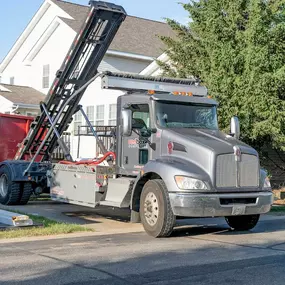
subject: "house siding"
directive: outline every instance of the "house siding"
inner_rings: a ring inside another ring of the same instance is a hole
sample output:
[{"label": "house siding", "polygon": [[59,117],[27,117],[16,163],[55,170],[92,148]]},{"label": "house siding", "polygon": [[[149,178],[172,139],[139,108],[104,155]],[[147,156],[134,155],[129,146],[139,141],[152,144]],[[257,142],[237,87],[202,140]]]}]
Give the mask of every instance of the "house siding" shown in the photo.
[{"label": "house siding", "polygon": [[[32,83],[34,88],[40,91],[46,95],[55,77],[57,70],[59,70],[75,36],[75,32],[62,23],[58,27],[53,34],[39,52],[32,62],[33,78],[34,79]],[[43,75],[43,66],[49,64],[49,87],[44,89],[42,83]]]},{"label": "house siding", "polygon": [[[94,106],[94,121],[96,117],[96,106],[104,105],[104,125],[108,125],[109,117],[109,106],[112,104],[116,104],[118,96],[125,94],[121,91],[105,89],[101,89],[101,78],[97,78],[87,89],[80,103],[83,107],[83,108],[86,113],[87,106]],[[74,123],[72,123],[67,131],[71,133],[71,153],[74,158],[78,158],[95,157],[96,153],[96,142],[94,137],[87,137],[82,136],[81,139],[79,157],[77,157],[78,149],[78,136],[75,135]],[[82,125],[87,125],[82,117]]]},{"label": "house siding", "polygon": [[126,58],[108,55],[104,57],[104,58],[98,69],[100,71],[98,72],[109,70],[107,71],[116,72],[139,73],[147,66],[148,66],[150,62],[148,61],[141,60],[137,60]]},{"label": "house siding", "polygon": [[13,103],[2,96],[0,96],[0,113],[5,113],[8,112],[6,113],[10,112],[8,113],[12,112],[13,107]]},{"label": "house siding", "polygon": [[[36,25],[22,44],[21,47],[14,56],[5,69],[2,73],[2,83],[9,83],[10,76],[15,78],[14,84],[20,85],[24,85],[36,88],[35,84],[36,80],[33,78],[37,75],[33,66],[28,66],[25,60],[28,54],[38,41],[42,35],[56,16],[63,16],[67,17],[67,14],[55,5],[50,5],[48,9],[45,12],[40,20]],[[68,35],[62,38],[58,38],[57,45],[58,48],[68,40]],[[69,30],[69,28],[66,29]]]}]

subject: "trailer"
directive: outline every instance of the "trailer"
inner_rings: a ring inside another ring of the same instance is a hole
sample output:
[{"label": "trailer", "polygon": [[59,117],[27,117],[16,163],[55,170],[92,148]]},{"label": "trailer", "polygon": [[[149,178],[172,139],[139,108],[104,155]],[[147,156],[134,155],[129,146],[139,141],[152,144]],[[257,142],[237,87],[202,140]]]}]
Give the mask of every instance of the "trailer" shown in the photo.
[{"label": "trailer", "polygon": [[[126,14],[122,7],[104,2],[91,1],[91,9],[82,29],[77,36],[47,97],[46,101],[40,104],[42,113],[31,125],[28,134],[19,147],[13,160],[0,163],[0,202],[7,205],[20,203],[23,196],[27,197],[36,189],[47,187],[53,200],[91,207],[100,205],[131,209],[131,222],[141,222],[146,232],[153,237],[169,236],[174,228],[176,217],[224,217],[231,228],[238,230],[251,230],[258,222],[260,215],[270,211],[273,199],[270,183],[265,170],[261,169],[257,151],[239,140],[239,124],[237,116],[232,118],[230,135],[221,132],[218,127],[217,113],[218,103],[208,95],[208,90],[195,79],[160,78],[107,72],[98,73],[97,68]],[[112,140],[112,146],[106,146],[79,104],[86,89],[97,77],[101,77],[102,88],[121,90],[126,94],[117,98],[117,124],[108,135]],[[74,114],[78,111],[82,113],[88,127],[102,153],[102,157],[79,161],[74,161],[62,138],[63,132],[67,130]],[[51,164],[50,154],[59,144],[65,155],[65,160]]]}]

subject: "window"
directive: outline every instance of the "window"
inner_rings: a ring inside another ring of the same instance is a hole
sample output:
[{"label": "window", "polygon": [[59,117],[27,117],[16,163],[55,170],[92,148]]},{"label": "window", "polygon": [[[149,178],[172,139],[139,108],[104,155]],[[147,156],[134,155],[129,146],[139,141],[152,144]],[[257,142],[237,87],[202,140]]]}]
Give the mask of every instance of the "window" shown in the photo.
[{"label": "window", "polygon": [[149,106],[146,104],[134,104],[131,107],[132,112],[133,110],[133,128],[148,128],[150,127],[150,123]]},{"label": "window", "polygon": [[[86,114],[92,126],[94,126],[94,106],[87,106],[86,110]],[[88,134],[89,133],[91,133],[91,131],[89,127],[87,129]]]},{"label": "window", "polygon": [[49,80],[50,66],[48,65],[43,65],[43,71],[42,84],[42,88],[49,88]]},{"label": "window", "polygon": [[87,116],[91,124],[94,125],[94,106],[87,106],[86,111]]},{"label": "window", "polygon": [[217,130],[218,128],[216,106],[206,105],[201,105],[187,103],[165,102],[159,102],[159,101],[155,103],[155,108],[156,118],[157,122],[160,126],[168,128],[197,128]]},{"label": "window", "polygon": [[96,126],[101,125],[101,126],[104,125],[104,105],[99,105],[97,106],[96,107],[96,120],[95,124]]},{"label": "window", "polygon": [[78,134],[79,130],[82,130],[78,127],[82,126],[82,114],[79,110],[74,116],[74,134]]},{"label": "window", "polygon": [[14,77],[10,77],[10,85],[14,85],[15,78]]},{"label": "window", "polygon": [[110,104],[109,107],[109,118],[108,125],[111,126],[115,126],[116,124],[117,107],[117,105],[115,104]]}]

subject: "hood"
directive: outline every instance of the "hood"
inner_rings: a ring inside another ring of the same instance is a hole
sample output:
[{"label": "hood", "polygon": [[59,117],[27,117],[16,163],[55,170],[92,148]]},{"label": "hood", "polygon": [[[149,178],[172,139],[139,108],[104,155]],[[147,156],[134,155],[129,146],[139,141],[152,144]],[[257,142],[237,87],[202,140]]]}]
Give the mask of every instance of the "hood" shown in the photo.
[{"label": "hood", "polygon": [[182,128],[178,128],[174,129],[164,129],[162,133],[161,150],[161,155],[169,155],[169,142],[173,143],[173,149],[169,157],[179,157],[179,158],[190,162],[198,166],[206,172],[206,173],[214,175],[215,162],[218,156],[222,154],[234,154],[234,146],[238,146],[242,153],[252,154],[258,156],[257,152],[252,148],[246,144],[236,139],[217,130],[198,129]]},{"label": "hood", "polygon": [[[220,131],[216,130],[201,129],[181,128],[177,128],[175,129],[169,129],[170,133],[176,134],[177,141],[179,142],[179,137],[177,137],[177,133],[183,141],[186,139],[185,143],[185,147],[190,144],[191,146],[191,142],[195,144],[195,143],[201,146],[210,150],[216,154],[231,153],[233,152],[233,146],[239,146],[242,152],[245,153],[256,154],[256,151],[248,145]],[[189,141],[189,143],[186,142]]]},{"label": "hood", "polygon": [[[189,173],[188,176],[210,182],[214,185],[218,183],[216,187],[223,187],[236,189],[236,181],[237,177],[241,177],[243,187],[252,187],[258,180],[259,172],[258,153],[253,148],[238,140],[217,130],[180,128],[174,129],[165,129],[162,131],[161,150],[161,155],[165,157],[170,161],[180,161],[185,162],[186,168]],[[242,169],[236,168],[236,162],[233,157],[235,153],[234,146],[239,148],[242,154],[249,154],[251,158],[245,155],[239,164]],[[227,155],[232,153],[232,157]]]}]

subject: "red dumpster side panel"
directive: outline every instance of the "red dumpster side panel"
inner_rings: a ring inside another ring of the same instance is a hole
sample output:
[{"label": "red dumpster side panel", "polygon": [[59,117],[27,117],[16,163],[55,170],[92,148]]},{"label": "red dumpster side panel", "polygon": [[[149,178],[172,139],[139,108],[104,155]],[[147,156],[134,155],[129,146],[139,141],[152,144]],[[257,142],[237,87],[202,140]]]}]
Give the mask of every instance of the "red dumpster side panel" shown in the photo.
[{"label": "red dumpster side panel", "polygon": [[31,122],[35,119],[32,117],[16,115],[0,114],[0,162],[6,160],[13,159],[15,155],[18,148],[18,144],[22,142],[28,133]]}]

